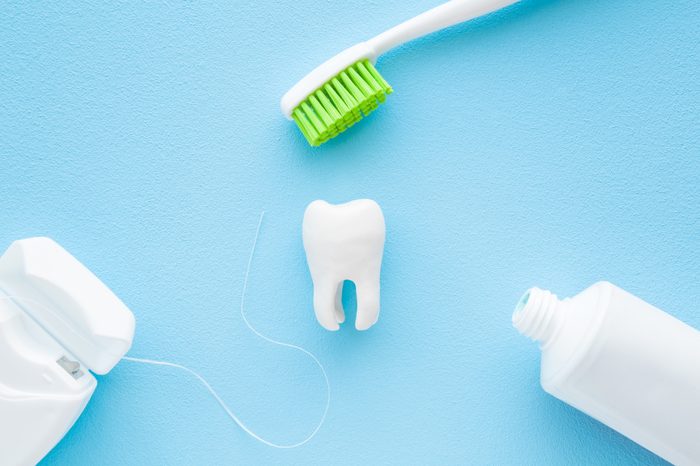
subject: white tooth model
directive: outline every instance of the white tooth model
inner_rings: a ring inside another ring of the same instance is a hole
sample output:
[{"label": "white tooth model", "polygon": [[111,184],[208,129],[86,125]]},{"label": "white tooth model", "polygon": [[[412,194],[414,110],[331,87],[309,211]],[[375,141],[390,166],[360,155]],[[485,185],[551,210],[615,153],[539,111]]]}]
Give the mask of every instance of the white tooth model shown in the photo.
[{"label": "white tooth model", "polygon": [[23,466],[38,463],[65,434],[81,414],[96,388],[97,381],[90,371],[99,374],[108,373],[129,349],[133,338],[135,322],[133,314],[104,284],[70,254],[49,238],[31,238],[14,242],[0,258],[0,463],[4,466]]},{"label": "white tooth model", "polygon": [[358,330],[366,330],[377,322],[380,306],[380,273],[385,237],[385,221],[380,207],[374,200],[362,199],[337,205],[320,200],[313,201],[306,209],[303,222],[303,239],[306,255],[314,286],[314,309],[318,321],[324,328],[334,331],[339,329],[339,323],[343,323],[345,319],[341,298],[344,279],[355,282],[357,298],[357,314],[355,326]]}]

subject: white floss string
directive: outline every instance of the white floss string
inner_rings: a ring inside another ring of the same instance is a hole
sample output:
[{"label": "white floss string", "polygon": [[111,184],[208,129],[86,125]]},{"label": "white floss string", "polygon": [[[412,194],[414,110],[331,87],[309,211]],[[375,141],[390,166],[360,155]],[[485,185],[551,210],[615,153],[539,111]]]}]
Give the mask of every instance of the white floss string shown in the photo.
[{"label": "white floss string", "polygon": [[[297,345],[279,341],[266,336],[253,327],[246,317],[245,310],[245,297],[247,290],[250,272],[265,212],[263,211],[260,216],[246,268],[240,303],[240,314],[245,324],[249,330],[260,338],[272,344],[293,349],[301,352],[308,356],[319,368],[323,376],[326,386],[326,402],[323,413],[318,423],[311,433],[301,441],[291,444],[278,444],[261,437],[253,431],[231,410],[227,404],[205,378],[195,371],[183,365],[165,361],[147,359],[128,356],[124,356],[122,360],[149,365],[170,367],[182,370],[195,377],[206,389],[230,418],[247,434],[256,440],[268,446],[279,449],[290,449],[302,446],[312,440],[325,422],[330,405],[331,395],[330,383],[325,369],[316,356],[309,351]],[[5,299],[34,302],[52,313],[54,312],[41,303],[29,298],[23,298],[12,296],[0,297],[0,301]]]},{"label": "white floss string", "polygon": [[187,372],[199,380],[230,418],[248,435],[262,443],[271,447],[281,449],[289,449],[301,446],[313,439],[324,423],[330,406],[331,393],[329,380],[325,368],[313,353],[299,346],[276,340],[266,336],[253,327],[246,317],[245,308],[245,300],[251,267],[259,236],[265,212],[260,214],[253,243],[247,263],[241,295],[240,306],[240,316],[250,331],[262,339],[272,344],[293,349],[302,352],[312,359],[319,368],[323,376],[326,386],[326,404],[322,415],[318,423],[311,433],[301,441],[293,444],[280,444],[272,442],[263,438],[250,429],[229,407],[226,403],[203,377],[195,371],[185,366],[169,362],[124,356],[123,360],[140,363],[177,368]]}]

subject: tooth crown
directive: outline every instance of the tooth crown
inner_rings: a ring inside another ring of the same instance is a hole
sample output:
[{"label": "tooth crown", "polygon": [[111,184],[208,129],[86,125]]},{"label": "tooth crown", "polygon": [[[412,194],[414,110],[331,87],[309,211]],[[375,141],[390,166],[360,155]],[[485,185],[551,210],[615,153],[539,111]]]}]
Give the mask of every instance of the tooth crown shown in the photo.
[{"label": "tooth crown", "polygon": [[344,311],[341,303],[343,280],[350,280],[355,283],[357,292],[357,309],[356,328],[363,331],[376,323],[379,312],[380,271],[385,239],[385,221],[380,207],[374,200],[360,199],[343,204],[335,205],[319,200],[312,202],[306,209],[303,224],[303,241],[309,267],[314,285],[314,308],[318,322],[327,330],[339,330],[339,324],[344,321]]}]

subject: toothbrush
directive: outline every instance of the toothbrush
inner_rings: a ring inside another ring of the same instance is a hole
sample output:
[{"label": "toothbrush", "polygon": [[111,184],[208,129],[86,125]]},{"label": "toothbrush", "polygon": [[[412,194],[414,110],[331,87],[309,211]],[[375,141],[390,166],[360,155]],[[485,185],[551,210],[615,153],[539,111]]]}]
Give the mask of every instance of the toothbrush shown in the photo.
[{"label": "toothbrush", "polygon": [[378,107],[393,90],[375,68],[374,64],[380,55],[397,46],[428,34],[500,9],[512,4],[519,0],[451,0],[398,25],[371,39],[348,48],[317,67],[291,88],[282,98],[280,104],[284,116],[295,121],[309,143],[313,146],[317,146],[338,135]]}]

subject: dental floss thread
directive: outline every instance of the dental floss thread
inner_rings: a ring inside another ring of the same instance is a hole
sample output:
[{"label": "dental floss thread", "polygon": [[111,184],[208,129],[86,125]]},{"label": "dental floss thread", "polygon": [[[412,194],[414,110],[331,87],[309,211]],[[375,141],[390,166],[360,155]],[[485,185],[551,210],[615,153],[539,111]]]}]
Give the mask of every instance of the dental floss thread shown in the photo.
[{"label": "dental floss thread", "polygon": [[[330,383],[325,368],[314,354],[302,347],[273,339],[263,334],[253,327],[246,317],[245,310],[245,297],[247,290],[250,272],[265,212],[260,214],[253,243],[246,267],[240,302],[240,314],[245,324],[249,330],[260,338],[272,344],[293,349],[302,352],[312,359],[319,368],[323,376],[326,386],[326,402],[323,413],[318,423],[311,433],[301,441],[291,444],[280,444],[267,440],[254,432],[231,410],[227,404],[205,378],[195,371],[186,366],[166,361],[124,356],[122,360],[148,365],[169,367],[179,369],[188,373],[193,376],[201,383],[234,423],[252,438],[270,447],[278,449],[291,449],[299,447],[307,443],[313,439],[325,422],[331,401],[331,392]],[[53,311],[41,303],[33,299],[7,295],[0,297],[0,300],[29,301],[38,304],[53,313]]]}]

